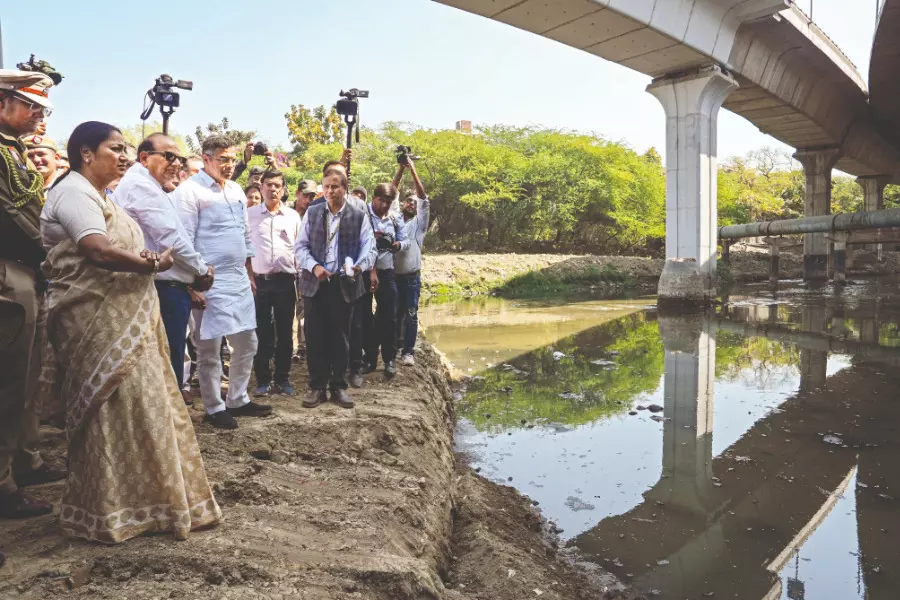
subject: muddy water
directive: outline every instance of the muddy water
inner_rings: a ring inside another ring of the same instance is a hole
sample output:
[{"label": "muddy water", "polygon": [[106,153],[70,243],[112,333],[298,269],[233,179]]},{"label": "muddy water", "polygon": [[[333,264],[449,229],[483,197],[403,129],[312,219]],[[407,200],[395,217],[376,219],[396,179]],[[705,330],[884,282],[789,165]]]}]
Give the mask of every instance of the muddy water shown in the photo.
[{"label": "muddy water", "polygon": [[860,282],[842,289],[811,289],[799,284],[774,294],[762,287],[742,289],[709,314],[675,318],[658,315],[647,300],[508,302],[492,299],[426,307],[421,312],[429,337],[469,379],[459,401],[458,445],[486,477],[514,486],[532,499],[580,554],[655,597],[676,600],[698,598],[863,600],[900,597],[900,294],[893,283]]}]

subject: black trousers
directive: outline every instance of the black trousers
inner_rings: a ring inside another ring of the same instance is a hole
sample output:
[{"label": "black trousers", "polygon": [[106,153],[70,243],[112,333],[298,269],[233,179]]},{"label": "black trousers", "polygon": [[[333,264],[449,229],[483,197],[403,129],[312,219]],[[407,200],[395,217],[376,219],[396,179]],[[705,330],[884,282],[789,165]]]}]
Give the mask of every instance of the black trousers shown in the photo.
[{"label": "black trousers", "polygon": [[372,295],[370,291],[370,273],[368,271],[359,275],[363,280],[365,289],[365,293],[353,303],[349,345],[350,373],[359,373],[363,364],[364,334],[364,323],[366,316],[365,310],[368,310],[368,314],[371,315],[372,309]]},{"label": "black trousers", "polygon": [[315,390],[334,389],[346,389],[348,385],[346,373],[349,361],[350,334],[352,306],[344,300],[341,290],[339,278],[335,276],[329,281],[321,282],[316,295],[312,297],[304,296],[305,329],[310,387]]},{"label": "black trousers", "polygon": [[258,385],[268,385],[272,380],[271,362],[274,356],[274,379],[276,383],[287,383],[293,354],[293,325],[297,299],[294,275],[286,273],[267,277],[260,276],[256,278],[257,291],[255,298],[257,324],[258,350],[253,363]]},{"label": "black trousers", "polygon": [[170,353],[170,360],[180,391],[184,383],[184,359],[186,340],[186,332],[190,317],[191,301],[187,286],[179,283],[164,281],[156,281],[155,285],[158,293],[160,314],[166,331]]},{"label": "black trousers", "polygon": [[368,304],[363,307],[363,313],[364,361],[373,366],[377,365],[378,353],[380,347],[382,359],[385,363],[396,359],[397,349],[396,327],[397,317],[397,288],[393,269],[377,270],[379,282],[374,298],[377,303],[375,314],[372,314],[372,293],[366,296]]}]

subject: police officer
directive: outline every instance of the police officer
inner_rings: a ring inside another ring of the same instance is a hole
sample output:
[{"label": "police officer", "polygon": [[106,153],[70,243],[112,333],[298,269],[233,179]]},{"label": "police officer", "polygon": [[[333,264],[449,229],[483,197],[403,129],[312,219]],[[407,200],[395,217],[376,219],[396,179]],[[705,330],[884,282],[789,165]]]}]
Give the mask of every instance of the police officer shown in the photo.
[{"label": "police officer", "polygon": [[60,157],[56,143],[51,138],[38,134],[25,136],[22,140],[27,150],[27,157],[42,176],[44,180],[44,191],[48,190],[57,177]]},{"label": "police officer", "polygon": [[0,330],[15,331],[9,343],[0,348],[0,366],[4,375],[0,380],[0,518],[21,518],[49,514],[52,510],[52,504],[22,492],[19,486],[35,485],[64,478],[65,474],[43,463],[35,448],[38,421],[34,401],[41,352],[34,350],[42,280],[40,266],[45,257],[41,244],[39,219],[44,197],[44,179],[25,155],[26,149],[19,138],[34,132],[53,107],[47,96],[53,80],[43,73],[0,69],[0,299],[21,307],[21,322],[0,317]]}]

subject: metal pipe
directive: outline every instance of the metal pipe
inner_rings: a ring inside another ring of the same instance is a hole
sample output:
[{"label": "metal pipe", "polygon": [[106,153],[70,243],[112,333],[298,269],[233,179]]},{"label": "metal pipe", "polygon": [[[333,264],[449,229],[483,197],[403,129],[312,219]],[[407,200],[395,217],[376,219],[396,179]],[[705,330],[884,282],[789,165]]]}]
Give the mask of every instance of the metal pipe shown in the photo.
[{"label": "metal pipe", "polygon": [[795,219],[725,226],[719,228],[719,239],[735,239],[751,237],[770,236],[812,233],[822,233],[876,229],[900,226],[900,208],[882,210],[811,217]]}]

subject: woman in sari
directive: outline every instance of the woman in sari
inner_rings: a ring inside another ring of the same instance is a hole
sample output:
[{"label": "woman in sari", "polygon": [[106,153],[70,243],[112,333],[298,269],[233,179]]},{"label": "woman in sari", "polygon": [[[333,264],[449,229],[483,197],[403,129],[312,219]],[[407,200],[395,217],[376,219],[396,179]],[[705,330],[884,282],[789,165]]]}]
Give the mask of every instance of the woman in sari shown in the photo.
[{"label": "woman in sari", "polygon": [[144,533],[170,531],[179,539],[185,539],[191,530],[219,522],[222,515],[209,486],[192,425],[170,365],[165,330],[161,321],[153,275],[172,266],[173,260],[169,252],[158,254],[144,250],[143,234],[136,222],[104,195],[109,183],[123,175],[127,164],[126,145],[119,129],[105,123],[85,122],[74,129],[67,146],[72,169],[52,186],[41,216],[41,233],[48,255],[42,269],[50,281],[47,333],[54,359],[45,373],[45,382],[65,400],[69,474],[60,512],[61,528],[69,535],[106,543],[118,543]]}]

